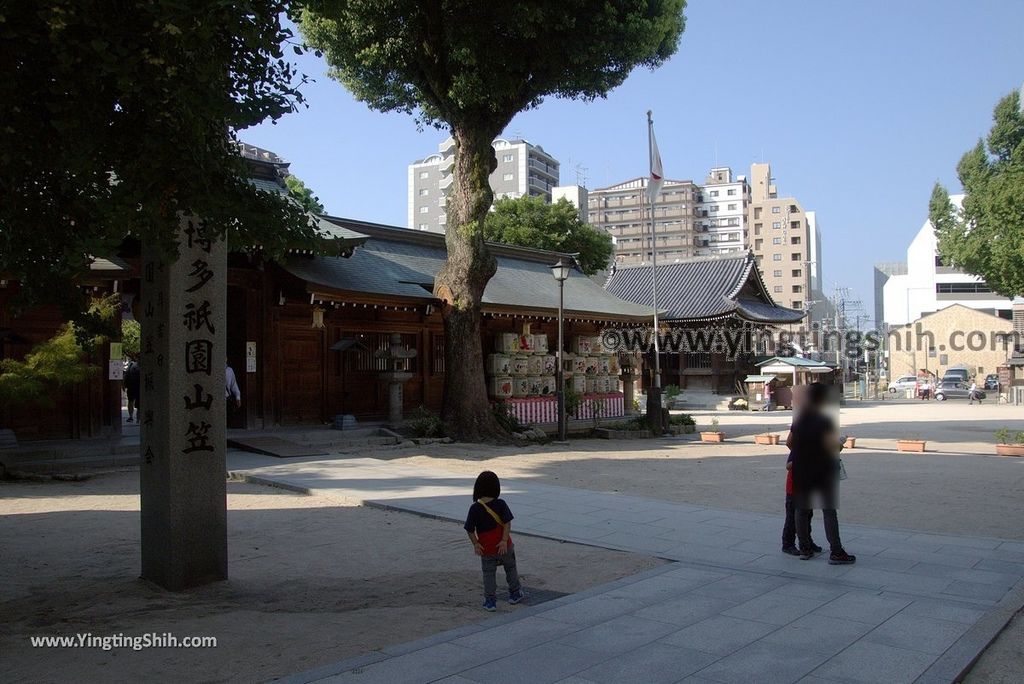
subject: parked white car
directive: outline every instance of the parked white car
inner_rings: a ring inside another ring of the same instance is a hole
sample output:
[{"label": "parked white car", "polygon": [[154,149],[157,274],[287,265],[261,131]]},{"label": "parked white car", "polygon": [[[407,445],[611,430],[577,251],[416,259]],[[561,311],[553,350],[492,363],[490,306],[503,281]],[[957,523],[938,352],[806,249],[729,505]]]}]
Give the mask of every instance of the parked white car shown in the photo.
[{"label": "parked white car", "polygon": [[888,384],[888,391],[891,393],[895,393],[909,389],[915,389],[917,382],[916,376],[912,375],[903,375]]}]

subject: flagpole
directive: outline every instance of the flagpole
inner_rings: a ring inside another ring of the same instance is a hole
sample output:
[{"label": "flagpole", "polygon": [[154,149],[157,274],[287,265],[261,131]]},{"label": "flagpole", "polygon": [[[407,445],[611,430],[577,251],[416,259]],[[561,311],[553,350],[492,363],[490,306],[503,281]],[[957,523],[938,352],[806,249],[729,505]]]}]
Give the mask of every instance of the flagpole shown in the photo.
[{"label": "flagpole", "polygon": [[[659,325],[657,299],[657,249],[655,219],[656,193],[651,193],[650,198],[652,261],[652,296],[654,335],[654,369],[653,386],[660,390],[661,386],[660,366]],[[648,183],[650,186],[654,167],[653,124],[652,112],[648,109],[647,114],[648,125],[649,171]]]}]

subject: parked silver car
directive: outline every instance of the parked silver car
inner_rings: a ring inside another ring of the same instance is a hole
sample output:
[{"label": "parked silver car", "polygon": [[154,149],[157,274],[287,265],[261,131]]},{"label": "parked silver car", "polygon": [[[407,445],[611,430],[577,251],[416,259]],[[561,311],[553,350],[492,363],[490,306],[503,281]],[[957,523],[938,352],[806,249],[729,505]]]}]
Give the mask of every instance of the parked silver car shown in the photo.
[{"label": "parked silver car", "polygon": [[917,378],[913,375],[902,375],[888,384],[888,391],[891,393],[895,393],[909,389],[914,389],[917,384]]},{"label": "parked silver car", "polygon": [[[935,399],[942,401],[949,399],[968,399],[970,392],[970,384],[953,379],[945,379],[940,382],[935,391]],[[975,399],[980,401],[986,398],[986,393],[978,387],[975,391]]]}]

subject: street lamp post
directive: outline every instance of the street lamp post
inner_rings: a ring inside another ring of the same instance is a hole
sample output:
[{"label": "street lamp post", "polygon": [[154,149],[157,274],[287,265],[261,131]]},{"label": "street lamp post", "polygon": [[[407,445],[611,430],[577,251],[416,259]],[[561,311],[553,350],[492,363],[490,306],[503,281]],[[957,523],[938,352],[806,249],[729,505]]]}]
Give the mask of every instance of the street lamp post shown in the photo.
[{"label": "street lamp post", "polygon": [[558,441],[566,441],[566,420],[563,353],[564,347],[563,331],[564,319],[563,315],[564,309],[564,282],[569,277],[572,266],[561,258],[551,268],[553,276],[559,285],[558,324],[558,335],[556,361],[556,390],[558,421]]}]

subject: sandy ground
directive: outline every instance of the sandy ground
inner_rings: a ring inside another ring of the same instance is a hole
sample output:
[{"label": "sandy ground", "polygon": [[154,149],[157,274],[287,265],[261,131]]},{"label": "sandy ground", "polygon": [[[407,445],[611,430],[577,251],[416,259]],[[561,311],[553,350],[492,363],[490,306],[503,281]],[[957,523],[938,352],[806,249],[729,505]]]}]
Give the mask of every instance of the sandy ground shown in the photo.
[{"label": "sandy ground", "polygon": [[[229,483],[230,582],[173,595],[138,580],[137,472],[107,474],[82,483],[0,483],[0,648],[5,681],[84,681],[147,679],[158,681],[262,681],[483,619],[477,564],[458,525],[396,512],[341,506],[335,501],[238,483]],[[843,455],[851,478],[844,483],[840,521],[960,534],[1024,539],[1020,510],[1024,459],[994,457],[992,433],[1001,427],[1024,431],[1024,412],[1018,407],[957,403],[889,402],[852,405],[841,412],[843,431],[858,437],[858,448]],[[488,467],[503,477],[535,478],[548,483],[734,509],[782,513],[785,449],[753,445],[753,435],[770,430],[785,435],[789,413],[693,412],[703,427],[717,414],[728,442],[705,446],[691,438],[642,441],[572,440],[568,446],[494,447],[435,445],[358,454],[472,473]],[[520,536],[516,550],[527,587],[539,592],[572,592],[651,567],[654,559]],[[219,647],[211,650],[32,650],[26,635],[83,633],[138,635],[148,632],[218,636]],[[972,682],[1019,682],[1024,620],[1018,616],[972,672]],[[919,437],[929,440],[929,454],[899,454],[893,449],[896,437]]]},{"label": "sandy ground", "polygon": [[[127,471],[99,475],[85,482],[0,483],[0,667],[5,682],[198,681],[264,681],[484,619],[479,566],[459,525],[397,512],[338,505],[337,501],[235,482],[228,484],[230,581],[178,594],[164,592],[139,579],[138,472]],[[537,599],[577,591],[652,567],[661,562],[646,557],[521,536],[516,539],[517,556],[526,588]],[[32,649],[28,635],[142,635],[150,632],[218,637],[218,648],[201,650]],[[499,602],[499,611],[517,610]]]},{"label": "sandy ground", "polygon": [[[1024,527],[1021,523],[1021,492],[1024,487],[1024,460],[995,456],[992,435],[1001,426],[1024,431],[1024,408],[934,401],[855,405],[841,410],[842,431],[857,437],[857,447],[842,455],[850,478],[842,484],[840,522],[958,534],[1024,539]],[[503,478],[535,478],[547,483],[603,491],[616,491],[659,499],[730,509],[783,513],[786,448],[754,445],[754,434],[773,431],[784,438],[792,416],[787,412],[693,412],[698,424],[706,428],[715,415],[728,438],[724,444],[701,444],[696,436],[656,440],[571,439],[568,446],[490,447],[457,445],[434,445],[383,452],[376,456],[470,473],[486,468],[494,470]],[[928,454],[899,453],[895,449],[895,438],[919,435],[928,440]]]}]

